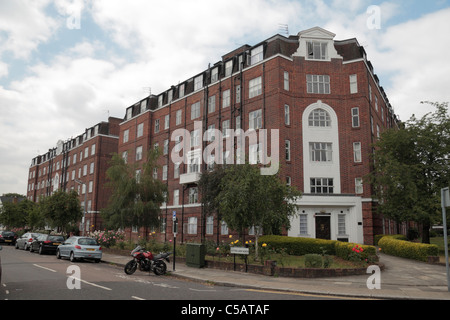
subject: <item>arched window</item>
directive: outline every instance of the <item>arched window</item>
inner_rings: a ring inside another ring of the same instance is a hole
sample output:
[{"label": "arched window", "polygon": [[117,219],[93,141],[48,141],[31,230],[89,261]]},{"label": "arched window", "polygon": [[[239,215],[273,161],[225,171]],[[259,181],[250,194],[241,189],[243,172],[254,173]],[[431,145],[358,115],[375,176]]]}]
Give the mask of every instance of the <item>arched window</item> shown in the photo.
[{"label": "arched window", "polygon": [[314,127],[330,127],[331,125],[331,119],[329,113],[323,109],[319,108],[317,108],[310,113],[309,118],[309,126]]}]

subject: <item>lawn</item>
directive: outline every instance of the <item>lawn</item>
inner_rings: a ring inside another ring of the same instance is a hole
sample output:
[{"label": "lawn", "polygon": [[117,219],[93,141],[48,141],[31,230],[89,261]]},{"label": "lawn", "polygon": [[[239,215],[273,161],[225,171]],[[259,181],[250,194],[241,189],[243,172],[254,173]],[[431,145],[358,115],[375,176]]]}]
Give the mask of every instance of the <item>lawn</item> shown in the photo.
[{"label": "lawn", "polygon": [[[271,253],[270,256],[264,257],[264,260],[255,261],[254,255],[248,255],[248,264],[263,264],[265,260],[270,260],[277,261],[277,266],[282,267],[301,268],[305,268],[305,256],[282,255],[275,253]],[[339,269],[346,268],[356,268],[364,266],[362,263],[358,263],[345,260],[335,256],[331,256],[331,263],[329,268]],[[218,256],[206,255],[205,260],[217,261],[234,262],[234,256],[230,254],[226,256]],[[244,256],[240,255],[236,255],[236,263],[245,263]]]},{"label": "lawn", "polygon": [[[441,237],[431,237],[430,240],[430,244],[434,244],[438,246],[439,250],[440,262],[445,263],[445,251],[444,238],[443,236]],[[450,248],[450,241],[448,241],[449,245],[448,247]],[[449,240],[448,238],[447,240]]]}]

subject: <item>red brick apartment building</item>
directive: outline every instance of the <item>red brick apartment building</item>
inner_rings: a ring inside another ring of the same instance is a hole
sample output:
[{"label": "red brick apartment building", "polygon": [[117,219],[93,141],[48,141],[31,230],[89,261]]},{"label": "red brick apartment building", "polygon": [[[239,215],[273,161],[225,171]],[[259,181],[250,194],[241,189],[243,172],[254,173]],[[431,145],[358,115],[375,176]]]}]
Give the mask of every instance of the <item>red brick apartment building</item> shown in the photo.
[{"label": "red brick apartment building", "polygon": [[[106,162],[112,152],[119,152],[129,164],[145,162],[149,148],[159,147],[162,153],[154,176],[168,184],[167,201],[161,207],[161,225],[155,236],[162,240],[172,239],[172,218],[175,212],[178,223],[178,238],[181,242],[204,239],[216,241],[227,238],[233,231],[215,216],[203,217],[197,184],[203,171],[223,156],[226,162],[233,162],[236,153],[241,150],[250,161],[258,162],[264,159],[257,154],[261,149],[261,139],[255,142],[247,137],[245,146],[238,150],[236,142],[231,144],[232,148],[208,158],[202,157],[202,152],[212,141],[225,143],[235,140],[226,138],[227,129],[236,130],[241,129],[245,137],[268,130],[271,137],[274,130],[278,130],[278,141],[269,141],[267,155],[279,153],[279,175],[304,194],[299,201],[298,215],[292,219],[291,229],[285,233],[290,236],[332,239],[360,243],[373,244],[373,235],[390,232],[391,223],[376,213],[371,187],[363,183],[363,177],[371,171],[372,144],[384,129],[398,126],[399,122],[365,52],[356,39],[335,41],[335,34],[316,26],[293,36],[276,35],[253,46],[245,45],[223,56],[221,60],[205,70],[157,95],[151,95],[127,108],[124,119],[110,118],[108,123],[101,123],[76,138],[61,142],[47,153],[33,159],[28,182],[28,198],[35,201],[41,196],[47,196],[59,188],[78,190],[82,204],[86,194],[88,215],[84,224],[101,228],[98,211],[106,205],[108,196],[104,189]],[[182,141],[191,143],[191,148],[185,152],[185,161],[176,160],[173,155],[180,149]],[[146,237],[148,230],[133,228],[129,234],[131,238]],[[211,129],[221,130],[225,136],[211,136]],[[188,138],[179,132],[189,132]],[[253,233],[253,228],[247,231],[250,237]],[[83,185],[88,184],[87,195]]]},{"label": "red brick apartment building", "polygon": [[[120,125],[119,151],[130,164],[144,162],[149,148],[159,147],[162,152],[158,169],[153,172],[155,176],[168,184],[168,200],[162,207],[162,224],[156,235],[162,239],[172,239],[172,218],[174,212],[178,220],[178,237],[183,241],[203,238],[215,241],[227,237],[231,230],[214,216],[203,218],[197,186],[201,173],[208,168],[208,163],[217,160],[218,154],[212,159],[204,159],[201,154],[207,143],[215,139],[206,131],[215,128],[225,133],[227,129],[259,132],[263,129],[279,129],[280,174],[287,182],[303,192],[297,217],[292,220],[292,227],[286,235],[330,239],[371,244],[375,234],[388,232],[388,222],[375,212],[376,200],[372,198],[371,187],[363,183],[363,178],[371,169],[372,144],[384,129],[397,126],[399,122],[365,52],[356,39],[336,41],[334,34],[316,26],[291,37],[276,35],[253,46],[245,45],[223,56],[221,60],[200,73],[157,95],[152,95],[127,108],[124,120]],[[190,133],[191,151],[186,153],[187,160],[181,163],[174,161],[172,152],[184,138],[179,137],[180,128]],[[250,159],[257,159],[256,153],[262,145],[248,142],[245,147],[245,155]]]},{"label": "red brick apartment building", "polygon": [[102,122],[85,130],[83,134],[65,141],[58,141],[57,146],[51,149],[46,153],[33,158],[28,177],[27,199],[38,202],[40,198],[49,196],[54,192],[61,189],[66,191],[77,190],[83,209],[86,203],[86,213],[84,221],[80,225],[80,231],[91,231],[101,229],[102,223],[99,211],[107,205],[109,198],[109,193],[104,187],[106,180],[106,172],[111,155],[118,151],[119,131],[119,125],[124,119],[110,117],[107,122]]}]

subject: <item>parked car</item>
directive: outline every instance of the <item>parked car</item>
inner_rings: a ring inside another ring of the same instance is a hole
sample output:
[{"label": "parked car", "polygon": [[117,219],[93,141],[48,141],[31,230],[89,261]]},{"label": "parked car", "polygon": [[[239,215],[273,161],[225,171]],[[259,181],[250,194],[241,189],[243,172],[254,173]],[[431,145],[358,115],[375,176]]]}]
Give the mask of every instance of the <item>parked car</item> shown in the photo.
[{"label": "parked car", "polygon": [[59,235],[55,235],[41,234],[31,242],[30,247],[30,252],[38,251],[40,255],[41,254],[48,252],[55,254],[56,252],[57,247],[65,241],[64,237]]},{"label": "parked car", "polygon": [[40,235],[40,233],[34,233],[28,232],[24,234],[21,237],[16,240],[16,243],[15,248],[18,249],[28,250],[30,245],[32,241]]},{"label": "parked car", "polygon": [[4,243],[10,245],[14,245],[15,243],[17,238],[17,234],[15,232],[11,231],[0,231],[0,243]]},{"label": "parked car", "polygon": [[75,236],[68,238],[65,242],[58,246],[56,253],[57,258],[60,259],[63,257],[67,257],[73,262],[77,259],[92,259],[96,262],[100,262],[102,255],[102,249],[101,247],[94,238],[86,237]]}]

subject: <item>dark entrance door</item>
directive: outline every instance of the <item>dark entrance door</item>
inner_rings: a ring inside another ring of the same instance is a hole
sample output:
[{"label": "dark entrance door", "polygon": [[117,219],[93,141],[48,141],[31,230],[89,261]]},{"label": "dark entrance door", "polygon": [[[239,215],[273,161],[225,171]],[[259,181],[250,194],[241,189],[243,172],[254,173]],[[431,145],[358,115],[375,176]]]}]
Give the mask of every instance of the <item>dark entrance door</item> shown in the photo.
[{"label": "dark entrance door", "polygon": [[320,239],[331,240],[330,221],[330,216],[328,215],[316,215],[316,238]]}]

